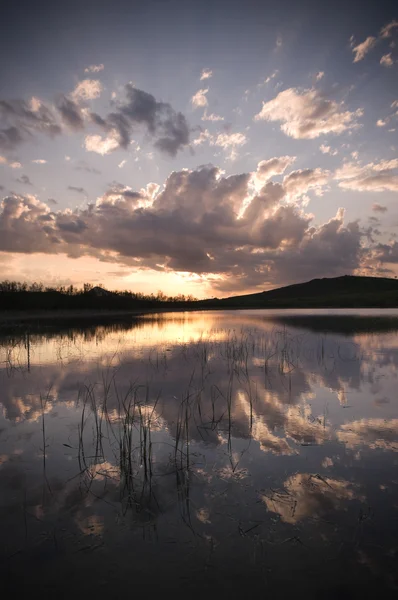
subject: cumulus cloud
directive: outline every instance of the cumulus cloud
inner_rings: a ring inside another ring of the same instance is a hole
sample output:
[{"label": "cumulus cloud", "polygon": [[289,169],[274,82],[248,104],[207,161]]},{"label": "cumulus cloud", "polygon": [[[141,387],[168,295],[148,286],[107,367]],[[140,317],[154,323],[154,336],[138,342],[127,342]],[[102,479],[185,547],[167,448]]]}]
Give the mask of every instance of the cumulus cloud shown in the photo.
[{"label": "cumulus cloud", "polygon": [[22,168],[22,164],[20,162],[16,161],[11,161],[9,160],[5,157],[0,155],[0,165],[4,165],[9,167],[13,169],[17,169]]},{"label": "cumulus cloud", "polygon": [[377,39],[373,36],[368,36],[365,41],[352,48],[354,54],[354,58],[353,62],[355,63],[363,60],[366,55],[376,45]]},{"label": "cumulus cloud", "polygon": [[206,88],[208,89],[201,89],[196,92],[191,98],[191,102],[194,108],[199,108],[208,106],[208,101],[206,95],[210,89]]},{"label": "cumulus cloud", "polygon": [[316,81],[320,81],[324,77],[325,73],[323,71],[319,71],[316,75],[315,77]]},{"label": "cumulus cloud", "polygon": [[78,83],[70,96],[76,101],[83,100],[92,100],[100,97],[103,88],[101,82],[97,80],[86,79]]},{"label": "cumulus cloud", "polygon": [[328,99],[317,90],[313,88],[301,91],[291,88],[281,92],[272,100],[268,102],[263,102],[262,110],[255,116],[255,120],[282,121],[281,130],[287,135],[296,139],[313,139],[326,134],[340,134],[348,130],[358,127],[357,118],[362,116],[362,109],[353,112],[345,110],[344,103]]},{"label": "cumulus cloud", "polygon": [[394,191],[398,191],[398,176],[397,172],[398,166],[398,159],[384,160],[377,163],[369,163],[363,166],[360,162],[355,163],[351,162],[342,164],[344,165],[335,171],[334,178],[339,181],[339,187],[346,189],[357,191],[369,191],[373,192]]},{"label": "cumulus cloud", "polygon": [[315,190],[319,193],[329,180],[330,176],[330,171],[325,171],[319,168],[314,169],[306,169],[294,171],[285,176],[283,180],[283,186],[289,198],[299,198],[305,194],[311,189]]},{"label": "cumulus cloud", "polygon": [[260,161],[257,166],[256,177],[257,181],[264,182],[276,175],[283,174],[287,168],[295,162],[296,158],[295,156],[287,156],[276,157],[266,160]]},{"label": "cumulus cloud", "polygon": [[211,78],[213,75],[213,71],[209,69],[203,69],[201,73],[200,81],[205,80]]},{"label": "cumulus cloud", "polygon": [[357,269],[361,261],[363,250],[361,245],[363,234],[357,223],[344,224],[344,210],[339,210],[336,217],[318,226],[311,225],[313,217],[290,201],[291,197],[317,190],[327,179],[327,173],[314,169],[297,171],[286,175],[282,184],[269,180],[271,173],[282,173],[293,157],[280,157],[279,163],[260,164],[258,170],[263,176],[264,186],[254,190],[251,183],[257,174],[249,172],[226,177],[219,168],[209,165],[194,169],[170,173],[161,190],[153,183],[138,191],[115,183],[101,198],[84,208],[54,211],[33,196],[14,195],[4,199],[0,205],[0,251],[64,253],[74,257],[89,255],[144,269],[169,270],[194,273],[205,278],[210,277],[214,290],[224,292],[263,288],[266,283],[286,283],[315,277],[340,275]]},{"label": "cumulus cloud", "polygon": [[102,64],[95,65],[91,65],[85,68],[84,71],[87,73],[97,73],[103,70],[104,68],[104,64],[100,63]]},{"label": "cumulus cloud", "polygon": [[388,54],[383,55],[380,60],[380,64],[385,67],[392,67],[394,63],[394,61],[392,57],[392,53],[388,53]]},{"label": "cumulus cloud", "polygon": [[382,119],[378,119],[376,123],[376,124],[378,127],[382,127],[386,126],[387,122],[387,121]]}]

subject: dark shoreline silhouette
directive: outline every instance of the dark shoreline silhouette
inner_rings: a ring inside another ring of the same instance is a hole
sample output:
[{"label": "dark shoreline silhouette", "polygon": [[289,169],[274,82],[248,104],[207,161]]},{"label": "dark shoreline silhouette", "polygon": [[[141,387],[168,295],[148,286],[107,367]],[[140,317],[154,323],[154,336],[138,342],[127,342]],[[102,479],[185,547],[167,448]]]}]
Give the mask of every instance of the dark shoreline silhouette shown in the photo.
[{"label": "dark shoreline silhouette", "polygon": [[122,316],[126,317],[149,312],[165,311],[231,309],[265,309],[348,308],[398,308],[398,283],[397,279],[353,276],[317,279],[264,292],[220,299],[214,298],[197,300],[191,296],[177,295],[170,298],[161,293],[146,295],[129,291],[115,292],[85,284],[82,290],[72,287],[50,288],[36,283],[29,286],[25,283],[5,281],[0,283],[0,321],[9,321],[53,319],[88,318],[112,321]]}]

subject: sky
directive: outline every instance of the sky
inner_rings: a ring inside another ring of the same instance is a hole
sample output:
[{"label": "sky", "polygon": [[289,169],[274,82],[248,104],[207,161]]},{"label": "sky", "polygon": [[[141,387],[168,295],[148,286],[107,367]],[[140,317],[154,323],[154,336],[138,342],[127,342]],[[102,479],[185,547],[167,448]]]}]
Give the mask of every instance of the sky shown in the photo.
[{"label": "sky", "polygon": [[134,1],[71,0],[67,3],[21,1],[6,8],[0,26],[0,280],[41,281],[47,285],[102,284],[109,289],[219,297],[255,292],[315,278],[354,274],[395,277],[398,272],[398,11],[394,2],[355,0],[325,4],[317,1],[158,0]]}]

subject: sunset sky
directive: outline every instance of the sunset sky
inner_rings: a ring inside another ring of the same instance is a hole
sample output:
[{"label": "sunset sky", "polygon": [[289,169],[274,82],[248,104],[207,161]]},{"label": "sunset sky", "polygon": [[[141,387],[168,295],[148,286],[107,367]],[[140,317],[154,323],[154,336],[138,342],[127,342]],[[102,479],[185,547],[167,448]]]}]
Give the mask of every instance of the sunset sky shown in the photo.
[{"label": "sunset sky", "polygon": [[30,2],[22,0],[3,11],[0,27],[0,279],[39,280],[47,284],[101,283],[108,288],[147,292],[190,293],[198,297],[252,292],[310,279],[351,273],[390,276],[398,275],[398,12],[393,2],[366,0],[345,2],[289,1],[186,0]]}]

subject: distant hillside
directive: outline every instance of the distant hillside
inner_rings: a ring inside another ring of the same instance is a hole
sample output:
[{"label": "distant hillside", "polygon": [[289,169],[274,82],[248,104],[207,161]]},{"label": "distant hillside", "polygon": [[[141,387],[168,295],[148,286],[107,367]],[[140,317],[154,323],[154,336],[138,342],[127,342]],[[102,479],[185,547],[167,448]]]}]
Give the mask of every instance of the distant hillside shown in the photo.
[{"label": "distant hillside", "polygon": [[219,308],[277,308],[354,307],[398,307],[398,280],[389,278],[350,276],[341,276],[343,277],[315,279],[305,283],[296,284],[260,293],[231,297],[218,300],[209,300],[204,303],[214,304]]}]

